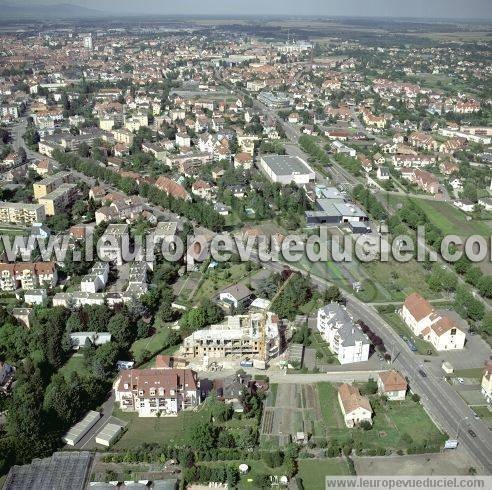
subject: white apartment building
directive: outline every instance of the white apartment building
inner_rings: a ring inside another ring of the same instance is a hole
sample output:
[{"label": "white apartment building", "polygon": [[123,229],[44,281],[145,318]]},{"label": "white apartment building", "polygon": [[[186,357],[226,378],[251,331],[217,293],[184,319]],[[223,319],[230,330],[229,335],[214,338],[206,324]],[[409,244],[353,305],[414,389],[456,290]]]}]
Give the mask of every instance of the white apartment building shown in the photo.
[{"label": "white apartment building", "polygon": [[106,285],[108,280],[109,268],[109,264],[105,262],[97,262],[92,268],[90,272],[82,278],[81,283],[81,291],[89,293],[97,293],[102,290],[103,290]]},{"label": "white apartment building", "polygon": [[337,303],[331,303],[318,310],[317,323],[317,328],[323,338],[328,344],[332,352],[336,354],[340,364],[346,364],[367,361],[369,357],[370,347],[370,342],[368,338],[362,331],[359,326],[355,324],[343,306]]},{"label": "white apartment building", "polygon": [[131,369],[122,372],[114,384],[115,399],[120,405],[120,409],[127,412],[137,412],[140,417],[155,417],[158,413],[162,416],[177,416],[180,411],[194,408],[200,404],[200,398],[199,381],[196,372],[189,369]]}]

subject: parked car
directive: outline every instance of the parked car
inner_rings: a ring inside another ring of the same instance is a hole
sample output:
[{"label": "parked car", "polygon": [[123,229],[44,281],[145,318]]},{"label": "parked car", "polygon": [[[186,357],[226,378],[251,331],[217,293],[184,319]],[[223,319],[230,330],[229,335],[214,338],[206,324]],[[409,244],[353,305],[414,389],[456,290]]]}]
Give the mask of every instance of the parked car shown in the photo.
[{"label": "parked car", "polygon": [[458,377],[457,380],[460,384],[464,384],[464,379],[460,377]]}]

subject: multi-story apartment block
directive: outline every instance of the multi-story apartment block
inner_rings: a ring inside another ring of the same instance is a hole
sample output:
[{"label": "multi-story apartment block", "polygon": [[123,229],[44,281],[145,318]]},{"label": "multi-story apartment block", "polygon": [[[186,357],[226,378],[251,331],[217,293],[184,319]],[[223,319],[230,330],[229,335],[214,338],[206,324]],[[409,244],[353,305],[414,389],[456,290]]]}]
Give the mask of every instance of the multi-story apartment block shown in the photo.
[{"label": "multi-story apartment block", "polygon": [[113,136],[116,142],[126,144],[124,145],[130,146],[132,145],[135,134],[130,131],[127,129],[123,128],[121,129],[117,129],[112,131]]},{"label": "multi-story apartment block", "polygon": [[10,223],[31,225],[35,223],[43,223],[46,217],[44,205],[38,204],[16,203],[0,202],[0,223]]},{"label": "multi-story apartment block", "polygon": [[55,262],[38,262],[34,263],[22,262],[17,263],[0,263],[0,290],[5,291],[14,291],[19,288],[26,290],[32,290],[44,286],[50,288],[54,287],[57,283],[58,278],[56,266]]},{"label": "multi-story apartment block", "polygon": [[38,199],[39,204],[43,205],[47,216],[53,216],[59,212],[64,211],[74,203],[77,197],[78,193],[76,184],[61,184],[58,188]]},{"label": "multi-story apartment block", "polygon": [[115,396],[116,400],[120,405],[121,410],[129,412],[137,412],[139,417],[168,416],[176,416],[182,410],[195,408],[200,402],[199,380],[196,372],[189,369],[134,369],[123,371],[114,384]]},{"label": "multi-story apartment block", "polygon": [[34,198],[39,199],[56,190],[60,185],[72,182],[71,181],[71,172],[60,172],[33,184]]},{"label": "multi-story apartment block", "polygon": [[340,364],[344,364],[367,361],[369,357],[370,343],[368,338],[362,331],[359,326],[355,324],[343,306],[337,303],[331,303],[318,310],[317,327],[323,338],[328,344],[333,353],[337,355]]},{"label": "multi-story apartment block", "polygon": [[109,264],[104,262],[97,262],[91,269],[89,273],[82,278],[81,283],[81,291],[89,293],[96,293],[102,290],[106,285],[108,280],[109,270]]}]

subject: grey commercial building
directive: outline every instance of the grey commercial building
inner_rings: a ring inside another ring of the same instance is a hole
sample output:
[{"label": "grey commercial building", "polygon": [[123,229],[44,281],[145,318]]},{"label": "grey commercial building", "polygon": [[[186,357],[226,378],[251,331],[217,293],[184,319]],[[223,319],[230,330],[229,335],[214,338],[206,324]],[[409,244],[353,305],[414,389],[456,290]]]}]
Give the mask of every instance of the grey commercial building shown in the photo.
[{"label": "grey commercial building", "polygon": [[274,94],[271,92],[261,92],[258,96],[258,100],[270,108],[283,108],[291,106],[291,101],[284,93],[280,93]]},{"label": "grey commercial building", "polygon": [[309,183],[315,181],[315,173],[307,163],[307,162],[296,156],[282,155],[263,155],[260,159],[259,166],[272,182],[278,183],[285,185],[292,183],[299,185],[304,185]]},{"label": "grey commercial building", "polygon": [[306,211],[306,220],[308,225],[314,226],[322,224],[337,224],[359,222],[364,222],[368,221],[368,218],[364,211],[355,204],[348,202],[341,198],[327,199],[325,198],[316,200],[316,210],[312,211]]}]

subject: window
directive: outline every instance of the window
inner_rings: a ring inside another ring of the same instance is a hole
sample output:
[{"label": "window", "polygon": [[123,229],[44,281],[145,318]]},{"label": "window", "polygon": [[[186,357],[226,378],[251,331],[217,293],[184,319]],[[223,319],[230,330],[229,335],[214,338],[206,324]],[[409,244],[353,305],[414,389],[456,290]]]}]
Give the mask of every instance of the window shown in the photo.
[{"label": "window", "polygon": [[456,330],[456,328],[452,328],[450,333],[452,336],[456,335],[457,328]]}]

